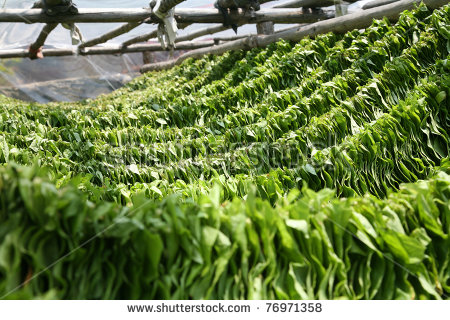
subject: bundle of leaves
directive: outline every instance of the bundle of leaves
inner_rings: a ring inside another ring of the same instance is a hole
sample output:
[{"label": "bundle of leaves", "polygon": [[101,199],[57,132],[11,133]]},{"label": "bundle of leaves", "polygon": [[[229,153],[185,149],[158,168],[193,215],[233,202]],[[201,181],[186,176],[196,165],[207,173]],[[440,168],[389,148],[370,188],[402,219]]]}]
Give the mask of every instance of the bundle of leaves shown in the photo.
[{"label": "bundle of leaves", "polygon": [[449,293],[449,193],[450,17],[450,5],[430,12],[423,4],[412,12],[405,11],[393,26],[386,20],[375,21],[363,31],[355,30],[342,35],[329,33],[295,43],[281,41],[266,47],[189,60],[171,70],[146,74],[111,95],[76,103],[30,104],[0,97],[0,180],[0,295],[4,297],[163,299],[213,298],[217,299],[260,298],[268,299],[315,298],[383,299],[400,298],[446,298]]}]

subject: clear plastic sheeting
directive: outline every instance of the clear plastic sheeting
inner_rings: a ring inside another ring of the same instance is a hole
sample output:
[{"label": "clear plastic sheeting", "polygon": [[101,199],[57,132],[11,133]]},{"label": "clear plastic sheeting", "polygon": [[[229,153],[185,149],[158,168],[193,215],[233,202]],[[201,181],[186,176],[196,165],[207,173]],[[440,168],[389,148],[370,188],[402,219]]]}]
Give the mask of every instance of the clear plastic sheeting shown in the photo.
[{"label": "clear plastic sheeting", "polygon": [[[28,59],[10,59],[0,60],[0,94],[24,100],[44,103],[52,101],[75,101],[88,98],[93,98],[101,94],[110,92],[122,86],[139,74],[139,69],[143,62],[143,57],[141,53],[132,54],[100,56],[54,57],[32,61]],[[11,49],[26,49],[35,40],[44,24],[6,23],[0,23],[0,50]],[[127,1],[109,0],[74,0],[73,2],[80,8],[135,8],[148,7],[150,0],[131,0]],[[70,32],[59,25],[50,35],[46,42],[46,48],[72,48]],[[121,25],[120,23],[99,24],[100,23],[77,24],[86,40],[99,36]],[[156,25],[144,24],[128,33],[109,41],[106,45],[116,44],[155,29]],[[26,0],[0,0],[0,8],[31,8],[35,1]],[[209,6],[214,0],[188,0],[177,7]]]},{"label": "clear plastic sheeting", "polygon": [[[27,59],[12,59],[0,60],[0,93],[12,97],[30,101],[44,102],[55,101],[74,101],[87,98],[94,98],[100,94],[110,92],[118,88],[137,75],[140,67],[144,62],[142,53],[131,54],[100,56],[54,57],[31,61]],[[42,28],[43,24],[7,23],[0,23],[0,50],[13,49],[24,49],[34,42]],[[72,0],[80,8],[141,8],[149,6],[149,0],[131,0],[127,1],[111,0]],[[99,36],[121,25],[120,23],[82,23],[78,25],[85,39],[91,39]],[[74,48],[71,44],[70,32],[59,25],[50,35],[46,42],[46,48]],[[117,44],[156,29],[156,25],[144,24],[127,33],[109,41],[103,45]],[[0,0],[0,8],[31,8],[35,1],[31,0]],[[215,0],[188,0],[178,5],[177,8],[212,8]],[[178,31],[180,36],[211,25],[207,24],[194,24]],[[246,25],[238,28],[238,35],[256,33],[256,25]],[[214,37],[229,36],[235,34],[231,29],[212,35],[205,36],[200,39],[210,39]],[[169,58],[169,53],[153,53],[154,61],[160,61]],[[362,4],[369,0],[363,0],[350,6],[348,11],[358,10]],[[272,1],[261,6],[267,7],[284,1]],[[289,25],[275,25],[275,29],[285,28]]]},{"label": "clear plastic sheeting", "polygon": [[88,56],[47,58],[42,60],[16,59],[8,59],[3,61],[3,67],[0,71],[0,93],[15,98],[28,101],[34,101],[44,103],[52,101],[76,101],[81,99],[92,98],[104,93],[108,93],[119,88],[138,74],[139,68],[142,64],[142,54],[128,54],[121,56]]},{"label": "clear plastic sheeting", "polygon": [[94,98],[102,94],[106,94],[122,86],[133,78],[131,76],[118,74],[104,77],[88,77],[48,81],[46,82],[37,82],[17,87],[4,87],[0,88],[0,92],[7,96],[22,100],[31,102],[36,101],[43,103],[54,101],[77,101],[81,99]]}]

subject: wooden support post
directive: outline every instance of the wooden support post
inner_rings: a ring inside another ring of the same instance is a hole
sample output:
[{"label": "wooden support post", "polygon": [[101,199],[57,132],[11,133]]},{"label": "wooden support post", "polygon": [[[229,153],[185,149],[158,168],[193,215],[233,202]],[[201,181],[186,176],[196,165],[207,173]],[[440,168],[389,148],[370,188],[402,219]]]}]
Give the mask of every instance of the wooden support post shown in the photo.
[{"label": "wooden support post", "polygon": [[274,26],[273,22],[269,21],[265,22],[258,23],[256,26],[257,28],[257,34],[269,35],[274,33]]},{"label": "wooden support post", "polygon": [[182,2],[186,1],[184,0],[162,0],[159,8],[158,11],[163,14],[167,13],[168,11],[174,7]]},{"label": "wooden support post", "polygon": [[336,17],[342,16],[347,14],[348,12],[348,2],[340,1],[338,2],[340,3],[336,3],[335,6],[335,12]]},{"label": "wooden support post", "polygon": [[[86,48],[86,51],[80,54],[87,55],[93,55],[114,54],[129,53],[136,52],[159,51],[165,51],[159,43],[154,43],[150,44],[139,44],[134,45],[124,48],[120,45],[119,46],[99,47]],[[208,40],[206,41],[191,41],[181,42],[177,44],[177,50],[189,50],[207,47],[213,46],[214,42],[213,40]]]},{"label": "wooden support post", "polygon": [[33,60],[34,59],[43,58],[43,53],[42,55],[41,49],[45,43],[46,40],[50,33],[57,27],[58,23],[51,23],[45,25],[34,43],[30,45],[28,53],[29,53],[29,58]]},{"label": "wooden support post", "polygon": [[362,9],[365,10],[373,8],[384,5],[389,4],[400,0],[375,0],[367,3],[362,6]]},{"label": "wooden support post", "polygon": [[194,39],[205,35],[217,33],[229,29],[229,27],[225,27],[221,24],[219,25],[215,25],[202,29],[197,30],[191,33],[176,38],[176,42],[186,41]]},{"label": "wooden support post", "polygon": [[[326,7],[330,6],[335,5],[338,0],[293,0],[277,5],[273,6],[273,8],[313,8]],[[348,2],[353,3],[358,1],[360,0],[345,0]]]},{"label": "wooden support post", "polygon": [[58,24],[56,23],[52,23],[54,24],[46,24],[43,28],[35,42],[32,44],[30,46],[31,49],[36,50],[43,46],[44,45],[47,38],[52,31],[56,28]]},{"label": "wooden support post", "polygon": [[[28,58],[29,56],[29,51],[25,49],[17,49],[13,50],[0,50],[0,59],[17,58]],[[66,56],[76,55],[75,54],[75,52],[71,49],[42,49],[42,53],[44,57]]]},{"label": "wooden support post", "polygon": [[[241,9],[229,13],[230,20],[239,25],[240,24],[255,23],[269,21],[276,23],[310,23],[331,18],[334,17],[334,11],[310,12],[306,13],[301,9],[277,9],[267,8],[255,12],[245,11]],[[184,8],[176,10],[175,15],[177,21],[191,23],[224,23],[224,16],[216,9],[186,9]]]},{"label": "wooden support post", "polygon": [[[226,36],[222,37],[214,37],[214,39],[213,39],[215,44],[219,44],[221,42],[225,42],[237,40],[253,36],[257,36],[257,34],[247,34],[243,35]],[[304,25],[296,25],[294,26],[293,26],[281,29],[276,32],[277,33],[296,29]],[[273,34],[275,32],[273,32],[269,34]]]},{"label": "wooden support post", "polygon": [[134,22],[125,24],[105,34],[93,39],[87,41],[78,46],[80,50],[81,49],[94,46],[98,44],[104,43],[114,38],[126,33],[139,26],[144,22],[142,21],[140,22]]},{"label": "wooden support post", "polygon": [[157,36],[157,30],[154,30],[150,32],[145,34],[128,40],[122,43],[122,47],[127,47],[133,44],[134,44],[147,41]]},{"label": "wooden support post", "polygon": [[149,64],[154,62],[154,57],[152,52],[147,51],[142,53],[143,57],[143,63],[145,64]]},{"label": "wooden support post", "polygon": [[217,44],[221,42],[233,41],[236,40],[249,37],[255,34],[245,34],[243,35],[226,36],[222,37],[214,37],[213,39],[215,44]]},{"label": "wooden support post", "polygon": [[[123,42],[122,46],[125,47],[138,43],[145,42],[157,36],[157,30],[154,30],[150,32],[145,34],[128,40],[124,42]],[[183,29],[191,24],[181,24],[179,27],[179,29]],[[192,39],[186,39],[184,40],[181,41],[192,40],[194,39]],[[179,42],[177,39],[176,42]]]}]

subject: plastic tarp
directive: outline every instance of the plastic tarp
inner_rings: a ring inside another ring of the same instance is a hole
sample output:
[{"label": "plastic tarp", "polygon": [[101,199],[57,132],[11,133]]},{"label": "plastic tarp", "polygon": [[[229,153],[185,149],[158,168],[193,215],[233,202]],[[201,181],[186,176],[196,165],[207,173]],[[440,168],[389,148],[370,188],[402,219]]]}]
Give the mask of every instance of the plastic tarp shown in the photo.
[{"label": "plastic tarp", "polygon": [[[134,54],[97,56],[57,57],[31,61],[27,59],[7,59],[0,61],[0,93],[24,100],[41,102],[58,101],[74,101],[87,98],[92,98],[104,93],[110,92],[118,88],[139,74],[139,69],[143,62],[143,57],[141,53]],[[0,23],[0,50],[11,49],[26,49],[36,38],[44,24],[6,23]],[[99,0],[95,1],[81,0],[74,0],[75,4],[80,8],[100,7],[105,8],[132,8],[147,7],[150,1],[144,0],[119,1],[115,0]],[[50,35],[46,42],[46,47],[60,48],[71,47],[70,32],[59,25]],[[85,39],[90,39],[101,35],[120,25],[115,23],[108,24],[78,24]],[[119,43],[152,30],[157,26],[145,24],[126,34],[109,41],[106,45],[113,43]],[[24,0],[0,0],[0,8],[31,8],[34,1]],[[191,0],[183,3],[179,7],[207,6],[212,0]],[[190,30],[180,30],[181,34]]]},{"label": "plastic tarp", "polygon": [[[107,93],[118,88],[139,74],[139,68],[143,63],[143,57],[141,53],[120,55],[64,57],[45,58],[41,60],[17,59],[10,59],[0,60],[0,92],[9,96],[25,100],[41,102],[58,101],[74,101],[82,99],[95,97],[102,93]],[[42,24],[8,23],[0,23],[0,50],[9,49],[20,49],[27,48],[36,38],[43,26]],[[150,0],[130,0],[126,1],[112,0],[73,0],[79,8],[131,8],[148,7]],[[71,46],[70,32],[59,25],[50,35],[46,42],[46,47],[62,48]],[[84,23],[78,25],[85,39],[91,39],[103,34],[120,25],[115,23],[103,24]],[[118,43],[156,29],[156,25],[143,24],[128,33],[111,40],[105,44]],[[29,8],[33,6],[34,0],[0,0],[0,8]],[[176,7],[213,7],[214,0],[187,0]],[[182,35],[200,28],[204,28],[208,24],[194,24],[178,31],[178,35]],[[244,34],[256,32],[255,24],[239,27],[238,34]],[[219,33],[213,36],[233,35],[232,30]],[[267,2],[263,7],[272,5]],[[276,29],[287,25],[279,25]],[[202,38],[211,38],[211,36],[206,36]]]}]

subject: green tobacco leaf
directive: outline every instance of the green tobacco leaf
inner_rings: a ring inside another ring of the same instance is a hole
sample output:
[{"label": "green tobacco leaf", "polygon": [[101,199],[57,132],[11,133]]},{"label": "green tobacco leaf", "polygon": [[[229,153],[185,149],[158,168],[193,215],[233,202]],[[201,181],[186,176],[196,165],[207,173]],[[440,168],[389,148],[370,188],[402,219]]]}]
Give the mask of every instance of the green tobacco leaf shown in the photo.
[{"label": "green tobacco leaf", "polygon": [[412,237],[399,233],[392,233],[390,234],[386,234],[382,237],[391,250],[395,258],[397,258],[401,261],[408,264],[416,264],[421,263],[425,256],[425,251],[426,247],[422,243],[422,242]]}]

